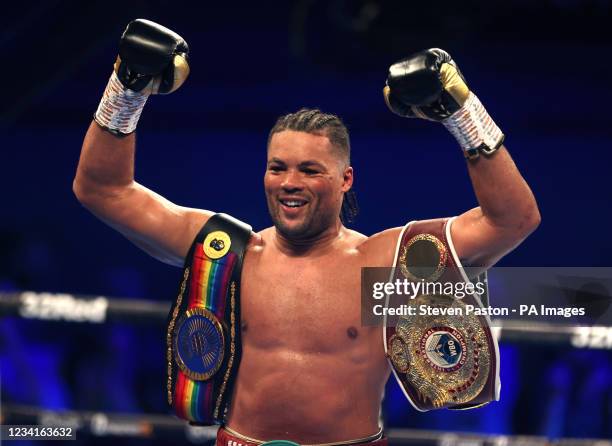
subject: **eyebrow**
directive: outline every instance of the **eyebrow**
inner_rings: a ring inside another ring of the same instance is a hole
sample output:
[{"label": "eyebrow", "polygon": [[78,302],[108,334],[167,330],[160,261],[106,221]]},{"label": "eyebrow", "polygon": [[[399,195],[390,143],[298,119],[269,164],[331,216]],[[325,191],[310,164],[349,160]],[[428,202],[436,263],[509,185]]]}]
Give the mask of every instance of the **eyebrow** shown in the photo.
[{"label": "eyebrow", "polygon": [[274,157],[268,161],[268,164],[275,163],[285,165],[285,164],[281,159]]},{"label": "eyebrow", "polygon": [[302,162],[298,165],[301,167],[317,167],[321,169],[325,170],[325,167],[323,165],[316,161],[312,160],[308,160],[303,162]]}]

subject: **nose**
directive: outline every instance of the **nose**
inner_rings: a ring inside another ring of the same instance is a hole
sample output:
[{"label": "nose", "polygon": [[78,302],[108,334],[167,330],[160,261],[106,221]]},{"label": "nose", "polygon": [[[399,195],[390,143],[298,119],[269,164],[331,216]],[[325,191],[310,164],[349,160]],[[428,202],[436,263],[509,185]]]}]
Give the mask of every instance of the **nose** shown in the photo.
[{"label": "nose", "polygon": [[293,170],[288,170],[285,174],[281,183],[281,186],[285,192],[293,192],[301,190],[303,186],[302,186],[299,174]]}]

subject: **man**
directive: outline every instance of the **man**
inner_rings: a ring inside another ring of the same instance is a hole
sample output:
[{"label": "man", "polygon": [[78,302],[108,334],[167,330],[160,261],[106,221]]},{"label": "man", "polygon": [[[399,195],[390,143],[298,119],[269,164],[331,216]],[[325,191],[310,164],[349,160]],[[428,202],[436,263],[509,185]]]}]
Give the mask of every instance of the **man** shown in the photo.
[{"label": "man", "polygon": [[[307,109],[280,118],[269,135],[264,186],[273,226],[250,234],[242,267],[241,304],[242,356],[223,429],[245,444],[281,439],[307,444],[351,442],[364,443],[380,438],[379,413],[384,386],[391,372],[378,328],[360,326],[360,268],[394,266],[396,247],[402,228],[392,228],[369,237],[346,228],[340,218],[343,200],[348,199],[353,182],[348,133],[338,117]],[[73,189],[81,204],[152,256],[171,265],[182,266],[199,231],[214,216],[212,211],[179,207],[134,181],[135,126],[148,94],[173,91],[181,85],[188,72],[186,43],[176,34],[150,21],[132,21],[122,38],[120,54],[98,111],[85,137]],[[488,268],[517,245],[539,225],[539,213],[533,195],[501,143],[503,136],[469,90],[446,52],[431,49],[391,66],[384,99],[394,113],[442,121],[458,139],[469,159],[467,163],[479,206],[457,217],[450,228],[455,251],[464,264]],[[329,312],[332,307],[344,311]]]}]

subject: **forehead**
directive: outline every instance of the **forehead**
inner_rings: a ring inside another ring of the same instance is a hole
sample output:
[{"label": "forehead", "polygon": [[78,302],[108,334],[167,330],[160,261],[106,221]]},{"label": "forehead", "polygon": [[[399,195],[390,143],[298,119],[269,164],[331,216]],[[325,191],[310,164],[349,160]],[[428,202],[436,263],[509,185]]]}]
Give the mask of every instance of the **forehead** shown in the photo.
[{"label": "forehead", "polygon": [[312,134],[304,132],[289,130],[285,130],[272,135],[268,148],[268,160],[273,157],[288,161],[298,161],[308,159],[317,159],[323,161],[331,161],[334,159],[332,145],[327,136]]}]

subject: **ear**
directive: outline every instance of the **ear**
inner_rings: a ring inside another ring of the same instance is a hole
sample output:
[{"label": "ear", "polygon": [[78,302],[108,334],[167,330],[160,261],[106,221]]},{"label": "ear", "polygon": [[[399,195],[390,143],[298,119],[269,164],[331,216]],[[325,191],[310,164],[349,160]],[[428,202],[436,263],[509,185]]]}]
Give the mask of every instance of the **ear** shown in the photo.
[{"label": "ear", "polygon": [[346,193],[350,190],[353,184],[354,179],[354,175],[353,168],[349,166],[344,169],[343,173],[343,177],[342,192]]}]

